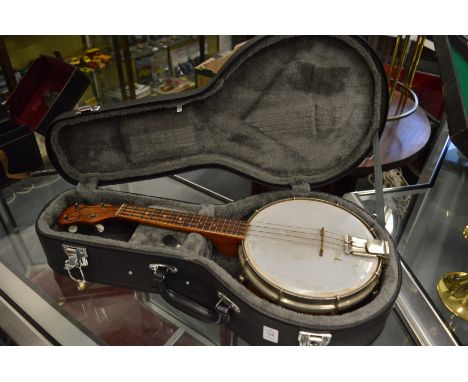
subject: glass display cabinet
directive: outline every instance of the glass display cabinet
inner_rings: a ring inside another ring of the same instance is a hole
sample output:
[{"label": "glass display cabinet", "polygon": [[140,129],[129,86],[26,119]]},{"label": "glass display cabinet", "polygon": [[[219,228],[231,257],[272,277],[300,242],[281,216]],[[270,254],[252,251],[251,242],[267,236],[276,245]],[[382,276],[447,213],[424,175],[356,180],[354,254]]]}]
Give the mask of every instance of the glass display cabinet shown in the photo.
[{"label": "glass display cabinet", "polygon": [[[245,341],[223,326],[205,324],[171,307],[159,295],[89,282],[85,290],[78,290],[75,282],[67,277],[54,273],[47,264],[45,255],[35,231],[35,222],[40,212],[49,201],[64,191],[75,187],[50,168],[32,177],[15,182],[0,190],[0,312],[2,337],[16,344],[53,345],[245,345]],[[362,173],[354,174],[357,181],[347,182],[344,197],[382,219],[395,242],[401,256],[402,274],[402,285],[400,293],[384,329],[372,345],[468,345],[468,323],[456,312],[451,311],[440,297],[437,287],[446,272],[467,271],[468,225],[468,159],[450,142],[446,120],[444,116],[435,128],[429,127],[425,145],[431,134],[431,145],[425,148],[424,162],[416,177],[407,184],[388,187],[381,192],[371,189],[368,182],[361,183]],[[118,190],[197,203],[220,204],[244,198],[261,189],[249,179],[220,168],[206,168],[161,178],[105,187]],[[157,49],[152,56],[154,66],[160,73],[175,70],[174,62],[183,60],[175,54],[168,69],[162,56],[174,54],[150,40]],[[136,75],[145,76],[145,57],[143,53],[139,64],[133,68]],[[366,166],[373,162],[374,158],[369,157],[361,166],[361,171]],[[461,280],[458,286],[464,287],[466,304],[466,284]],[[383,176],[377,165],[376,178]],[[461,301],[461,311],[468,309]],[[419,107],[417,115],[425,116]],[[387,155],[383,146],[382,158]]]}]

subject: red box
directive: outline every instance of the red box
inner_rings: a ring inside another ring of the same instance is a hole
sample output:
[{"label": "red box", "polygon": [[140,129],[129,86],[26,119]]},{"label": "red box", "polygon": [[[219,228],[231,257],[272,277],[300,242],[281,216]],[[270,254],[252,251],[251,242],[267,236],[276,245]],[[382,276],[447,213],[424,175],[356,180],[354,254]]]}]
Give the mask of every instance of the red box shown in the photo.
[{"label": "red box", "polygon": [[10,117],[17,126],[26,125],[32,130],[44,135],[48,127],[55,117],[64,112],[72,109],[76,104],[88,86],[90,82],[87,76],[77,68],[59,60],[41,55],[31,66],[21,81],[6,100],[10,110]]}]

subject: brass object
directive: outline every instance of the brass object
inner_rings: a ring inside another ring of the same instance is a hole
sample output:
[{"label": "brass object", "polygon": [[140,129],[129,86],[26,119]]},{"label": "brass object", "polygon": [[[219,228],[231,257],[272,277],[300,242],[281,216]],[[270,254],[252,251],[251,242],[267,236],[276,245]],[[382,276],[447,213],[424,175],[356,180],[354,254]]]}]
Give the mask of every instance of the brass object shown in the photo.
[{"label": "brass object", "polygon": [[[389,96],[389,103],[391,106],[391,100],[392,102],[393,95],[396,89],[397,83],[399,79],[408,51],[409,43],[410,39],[410,35],[406,35],[404,40],[402,49],[398,62],[397,70],[395,75],[392,81],[392,83]],[[390,73],[390,76],[392,76],[392,73]]]},{"label": "brass object", "polygon": [[395,61],[397,56],[399,47],[401,40],[401,36],[397,36],[393,53],[391,59],[389,67],[388,75],[388,79],[389,83],[392,78],[394,65],[395,65]]},{"label": "brass object", "polygon": [[468,322],[468,273],[464,272],[450,272],[445,274],[444,274],[437,284],[437,289],[439,296],[446,307],[446,308],[456,316]]},{"label": "brass object", "polygon": [[82,291],[86,289],[87,286],[85,281],[80,281],[77,283],[77,287],[78,291]]},{"label": "brass object", "polygon": [[463,231],[463,235],[465,239],[468,239],[468,225],[466,226],[465,227]]},{"label": "brass object", "polygon": [[[424,48],[425,36],[417,36],[416,41],[411,41],[411,36],[407,35],[405,36],[401,35],[396,38],[393,52],[390,61],[388,73],[389,95],[389,106],[391,106],[396,90],[401,93],[393,116],[389,116],[388,120],[395,120],[403,118],[411,114],[417,109],[417,95],[411,90],[416,72],[419,65],[422,53]],[[413,98],[416,106],[409,111],[405,112],[405,109],[408,97]],[[400,75],[404,72],[404,73],[400,82]]]},{"label": "brass object", "polygon": [[415,44],[416,44],[412,57],[410,59],[409,69],[405,75],[404,87],[402,87],[406,90],[402,92],[402,97],[400,97],[399,103],[396,110],[396,114],[399,114],[403,112],[405,108],[408,95],[407,89],[411,89],[420,59],[424,48],[425,36],[418,36]]}]

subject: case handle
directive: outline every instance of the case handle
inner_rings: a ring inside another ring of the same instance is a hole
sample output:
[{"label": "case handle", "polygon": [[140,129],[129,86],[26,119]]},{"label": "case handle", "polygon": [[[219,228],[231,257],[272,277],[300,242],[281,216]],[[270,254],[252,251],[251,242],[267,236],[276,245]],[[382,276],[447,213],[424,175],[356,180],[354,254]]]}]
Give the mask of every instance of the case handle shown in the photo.
[{"label": "case handle", "polygon": [[168,273],[175,273],[179,270],[175,267],[163,264],[150,264],[149,267],[154,273],[156,282],[158,286],[161,297],[170,304],[183,312],[204,322],[212,324],[227,324],[230,320],[230,313],[231,309],[238,313],[240,312],[239,307],[222,293],[218,292],[219,300],[213,309],[210,309],[203,306],[189,298],[178,293],[167,287],[164,281]]}]

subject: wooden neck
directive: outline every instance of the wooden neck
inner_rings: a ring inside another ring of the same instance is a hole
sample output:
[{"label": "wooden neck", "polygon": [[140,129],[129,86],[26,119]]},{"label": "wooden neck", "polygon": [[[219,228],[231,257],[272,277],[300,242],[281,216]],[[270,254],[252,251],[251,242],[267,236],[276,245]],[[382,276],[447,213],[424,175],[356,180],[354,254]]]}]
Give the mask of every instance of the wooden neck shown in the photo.
[{"label": "wooden neck", "polygon": [[117,219],[130,221],[166,229],[191,233],[198,233],[202,235],[213,242],[220,252],[229,255],[237,255],[237,246],[245,237],[248,225],[246,221],[219,218],[176,211],[171,210],[137,206],[125,204],[118,206],[104,203],[99,205],[90,205],[76,204],[67,208],[60,216],[58,220],[59,224],[64,227],[74,224],[86,224],[91,225]]},{"label": "wooden neck", "polygon": [[122,204],[115,213],[115,217],[123,219],[137,222],[142,224],[155,226],[187,232],[196,232],[204,234],[239,237],[244,239],[247,228],[247,222],[243,221],[219,218],[195,214],[169,210],[146,207],[146,208],[126,204]]}]

